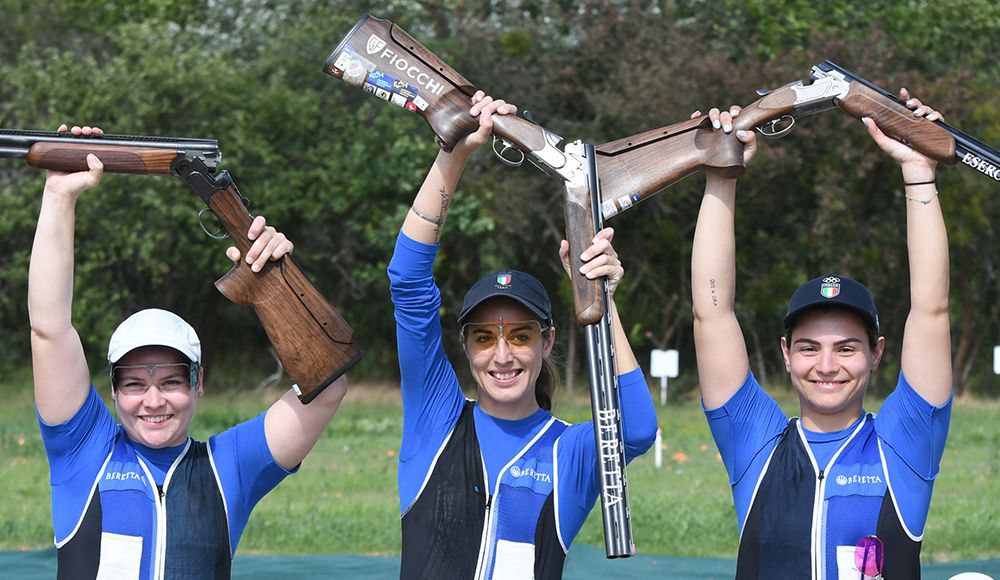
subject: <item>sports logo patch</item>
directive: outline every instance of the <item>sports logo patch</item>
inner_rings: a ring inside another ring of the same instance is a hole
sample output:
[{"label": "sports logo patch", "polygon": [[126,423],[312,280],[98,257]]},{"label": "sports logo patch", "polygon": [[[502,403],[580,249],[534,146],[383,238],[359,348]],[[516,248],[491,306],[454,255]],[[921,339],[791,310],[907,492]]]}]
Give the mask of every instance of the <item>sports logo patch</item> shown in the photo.
[{"label": "sports logo patch", "polygon": [[840,294],[840,279],[836,277],[827,277],[822,280],[820,291],[821,295],[826,298],[834,298]]},{"label": "sports logo patch", "polygon": [[512,278],[510,274],[498,274],[496,280],[498,285],[506,287],[511,283]]},{"label": "sports logo patch", "polygon": [[366,47],[367,54],[373,54],[378,52],[382,50],[386,45],[386,41],[374,34],[372,34],[368,40]]}]

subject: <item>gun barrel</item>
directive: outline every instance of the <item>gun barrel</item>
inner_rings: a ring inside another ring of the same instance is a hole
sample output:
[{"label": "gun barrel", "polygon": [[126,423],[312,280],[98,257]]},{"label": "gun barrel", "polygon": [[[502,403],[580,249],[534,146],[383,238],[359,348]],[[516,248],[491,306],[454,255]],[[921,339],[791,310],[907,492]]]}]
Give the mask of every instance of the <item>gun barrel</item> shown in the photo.
[{"label": "gun barrel", "polygon": [[218,139],[198,139],[167,137],[106,134],[99,136],[75,135],[65,132],[0,129],[0,158],[27,159],[30,165],[43,168],[77,171],[86,169],[85,153],[99,154],[105,163],[105,170],[110,172],[133,173],[170,173],[172,161],[176,158],[200,158],[213,172],[222,159]]},{"label": "gun barrel", "polygon": [[68,143],[90,143],[117,146],[137,146],[207,152],[217,151],[219,147],[218,139],[204,139],[106,134],[99,136],[79,136],[64,132],[38,131],[0,129],[0,147],[28,147],[39,142]]},{"label": "gun barrel", "polygon": [[18,147],[0,146],[0,158],[26,159],[28,154],[28,147]]}]

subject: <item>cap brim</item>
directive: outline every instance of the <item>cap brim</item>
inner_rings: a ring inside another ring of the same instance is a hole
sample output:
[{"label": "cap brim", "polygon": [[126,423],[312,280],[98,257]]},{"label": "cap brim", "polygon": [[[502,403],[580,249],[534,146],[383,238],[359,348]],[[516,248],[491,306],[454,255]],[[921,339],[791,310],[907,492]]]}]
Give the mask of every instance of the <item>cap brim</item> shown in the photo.
[{"label": "cap brim", "polygon": [[460,324],[464,323],[466,318],[480,305],[489,300],[495,298],[506,298],[517,302],[525,307],[541,320],[547,323],[551,323],[551,319],[536,306],[518,296],[509,293],[497,291],[482,297],[459,314],[458,321]]},{"label": "cap brim", "polygon": [[108,361],[113,364],[119,361],[130,352],[136,349],[149,346],[161,346],[170,348],[177,351],[191,362],[198,362],[197,356],[191,351],[189,345],[184,344],[180,344],[176,341],[165,338],[152,337],[152,338],[147,337],[142,340],[131,341],[121,344],[116,350],[109,354]]}]

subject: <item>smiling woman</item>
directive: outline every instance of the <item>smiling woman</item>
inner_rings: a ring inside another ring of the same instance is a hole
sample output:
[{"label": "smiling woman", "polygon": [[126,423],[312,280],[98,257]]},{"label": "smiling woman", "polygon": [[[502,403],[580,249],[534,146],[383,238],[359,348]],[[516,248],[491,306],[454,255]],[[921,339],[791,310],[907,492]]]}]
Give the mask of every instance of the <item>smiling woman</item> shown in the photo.
[{"label": "smiling woman", "polygon": [[[561,578],[566,553],[598,497],[597,453],[592,423],[566,424],[551,414],[557,379],[548,362],[556,334],[549,296],[540,282],[528,273],[507,269],[484,276],[467,291],[458,320],[462,327],[461,338],[479,400],[466,400],[452,365],[445,356],[441,338],[440,295],[431,271],[453,191],[469,154],[483,144],[490,133],[493,115],[514,113],[513,107],[477,92],[471,103],[471,115],[479,117],[479,131],[461,140],[450,153],[441,152],[431,168],[402,227],[389,268],[390,285],[394,302],[403,399],[403,433],[399,461],[399,496],[402,513],[401,578]],[[647,386],[627,341],[612,300],[610,304],[618,368],[626,459],[630,460],[649,449],[656,432],[656,418]],[[601,231],[583,254],[581,272],[589,278],[607,277],[611,298],[624,271],[611,245],[613,230]],[[559,253],[568,274],[568,244],[563,240]]]},{"label": "smiling woman", "polygon": [[[691,272],[699,382],[708,422],[730,477],[740,534],[737,578],[919,578],[921,541],[951,419],[951,354],[948,309],[948,241],[935,183],[936,162],[884,134],[873,119],[862,118],[873,142],[900,165],[903,179],[910,286],[910,309],[903,338],[901,371],[895,388],[875,415],[864,408],[864,394],[886,348],[873,295],[863,284],[840,274],[826,274],[803,283],[790,298],[780,343],[785,365],[800,402],[800,417],[788,418],[751,372],[746,347],[736,313],[735,180],[709,174],[695,232]],[[914,116],[935,120],[942,116],[901,89],[899,95]],[[713,126],[728,133],[741,108],[734,106],[728,111],[711,110]],[[736,137],[746,144],[744,159],[748,165],[757,150],[754,132],[738,131]]]},{"label": "smiling woman", "polygon": [[[108,351],[112,396],[120,425],[93,387],[80,338],[70,319],[72,308],[75,204],[83,191],[100,183],[103,166],[98,158],[90,154],[87,171],[71,173],[48,171],[29,269],[29,300],[35,405],[51,474],[52,517],[59,564],[57,577],[136,579],[229,577],[232,558],[254,505],[301,463],[333,417],[346,391],[346,379],[339,380],[305,407],[291,390],[259,416],[234,426],[202,442],[191,439],[188,433],[204,390],[201,343],[194,329],[176,314],[154,308],[137,312],[121,323],[111,338]],[[253,241],[244,258],[234,247],[227,252],[230,258],[258,266],[291,252],[292,243],[257,216],[246,234]],[[73,127],[72,134],[101,136],[99,128]]]}]

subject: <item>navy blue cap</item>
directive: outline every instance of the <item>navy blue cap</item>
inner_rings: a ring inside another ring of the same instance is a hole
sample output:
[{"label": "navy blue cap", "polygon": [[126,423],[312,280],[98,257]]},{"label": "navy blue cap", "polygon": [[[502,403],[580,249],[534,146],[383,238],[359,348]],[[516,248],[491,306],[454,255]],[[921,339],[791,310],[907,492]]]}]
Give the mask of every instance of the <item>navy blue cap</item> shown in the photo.
[{"label": "navy blue cap", "polygon": [[509,298],[518,302],[523,305],[550,327],[553,323],[550,300],[547,292],[539,281],[529,274],[515,270],[501,270],[485,277],[476,282],[467,292],[463,301],[463,306],[458,318],[459,324],[463,323],[473,309],[487,300],[498,297]]},{"label": "navy blue cap", "polygon": [[833,305],[849,309],[861,315],[866,324],[874,328],[877,334],[879,330],[878,314],[872,294],[864,285],[852,279],[842,276],[828,274],[811,280],[800,286],[792,295],[784,321],[785,329],[790,328],[796,316],[805,310],[816,306]]}]

